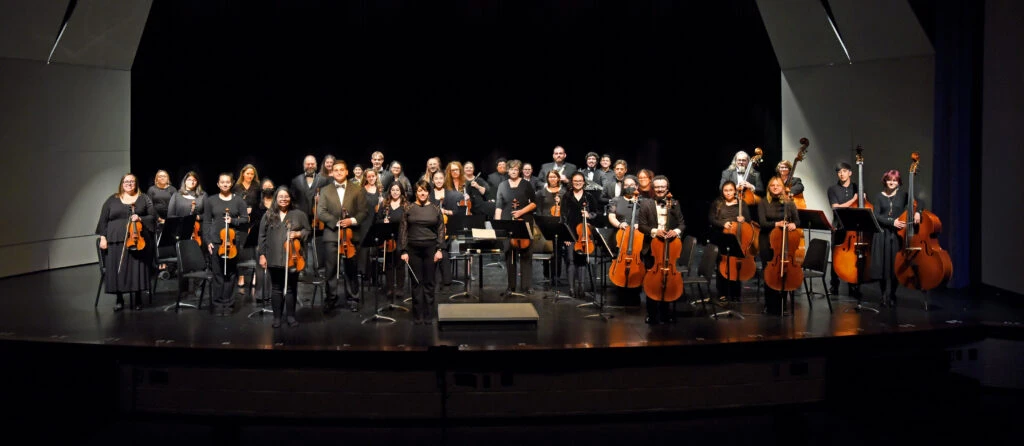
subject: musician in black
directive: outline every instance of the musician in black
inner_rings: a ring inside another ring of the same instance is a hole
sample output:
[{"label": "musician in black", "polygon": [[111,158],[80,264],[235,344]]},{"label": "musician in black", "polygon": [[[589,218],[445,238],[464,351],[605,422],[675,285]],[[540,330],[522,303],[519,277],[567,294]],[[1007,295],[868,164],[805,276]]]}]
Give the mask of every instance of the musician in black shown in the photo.
[{"label": "musician in black", "polygon": [[[610,226],[619,230],[629,230],[631,223],[634,228],[638,227],[639,217],[639,198],[637,192],[635,176],[627,175],[622,180],[621,194],[611,199],[608,205],[608,218]],[[642,288],[642,284],[633,288],[614,288],[620,304],[627,303],[634,303],[639,306],[639,299]],[[628,238],[619,242],[616,238],[614,242],[619,252],[618,255],[622,255],[622,250],[627,248]],[[624,232],[624,238],[628,236],[629,232]],[[641,264],[636,268],[642,268]],[[637,209],[634,215],[634,208]]]},{"label": "musician in black", "polygon": [[225,172],[219,175],[217,185],[220,193],[207,199],[203,220],[204,242],[210,255],[213,272],[211,304],[211,311],[218,316],[230,316],[234,303],[234,288],[236,284],[238,255],[229,259],[218,253],[222,245],[221,232],[233,228],[235,236],[232,242],[237,250],[241,250],[242,235],[249,224],[249,217],[246,203],[237,195],[232,192],[233,174]]},{"label": "musician in black", "polygon": [[[521,174],[522,163],[518,160],[509,160],[507,164],[508,179],[499,184],[496,200],[495,220],[512,220],[517,219],[525,221],[531,232],[530,237],[532,241],[532,230],[535,225],[534,212],[537,206],[536,201],[536,194],[532,185],[522,179]],[[510,244],[506,251],[507,288],[500,296],[505,296],[517,290],[516,282],[517,274],[521,272],[520,283],[518,289],[524,290],[525,294],[533,294],[532,277],[533,249],[532,245],[522,249],[513,248]]]},{"label": "musician in black", "polygon": [[[654,255],[662,255],[662,253],[652,253],[650,247],[650,241],[656,237],[665,240],[666,244],[681,236],[685,228],[685,224],[679,202],[669,197],[669,180],[663,175],[656,175],[651,182],[654,193],[654,198],[640,201],[638,229],[645,235],[644,252],[644,262],[648,269],[654,266]],[[647,316],[645,320],[646,324],[675,323],[674,314],[669,310],[669,302],[652,300],[648,295],[646,302]]]},{"label": "musician in black", "polygon": [[[857,195],[858,187],[857,183],[852,182],[852,173],[851,166],[845,162],[839,162],[836,166],[837,183],[829,187],[827,191],[827,195],[831,209],[855,207],[859,204]],[[836,273],[835,268],[830,268],[830,294],[835,295],[839,294],[840,279]],[[832,247],[837,246],[845,240],[846,231],[838,228],[832,233]],[[859,285],[848,283],[848,292],[851,297],[860,297]],[[837,215],[833,213],[832,222],[838,222]]]},{"label": "musician in black", "polygon": [[565,245],[571,253],[571,267],[567,268],[571,291],[578,300],[584,298],[583,287],[584,273],[588,258],[587,245],[594,251],[594,241],[590,240],[595,234],[587,234],[587,243],[582,243],[583,226],[577,227],[586,221],[588,222],[598,217],[600,205],[593,195],[587,193],[584,189],[586,182],[584,175],[579,172],[574,172],[571,177],[571,190],[564,193],[561,199],[561,212],[562,220],[576,235],[578,244],[571,241],[565,241]]},{"label": "musician in black", "polygon": [[[769,180],[767,196],[760,202],[758,215],[760,227],[759,248],[762,265],[766,265],[774,259],[775,254],[770,243],[770,236],[775,228],[785,226],[789,231],[796,230],[800,223],[796,206],[786,197],[784,184],[781,178],[774,177]],[[765,286],[765,309],[767,313],[779,315],[782,311],[782,301],[784,292]]]},{"label": "musician in black", "polygon": [[[289,265],[289,257],[295,254],[293,240],[299,239],[300,254],[305,254],[301,248],[305,245],[305,240],[311,232],[308,218],[303,212],[292,207],[290,191],[283,186],[276,190],[275,199],[270,208],[261,219],[257,251],[259,255],[259,265],[266,270],[270,277],[271,297],[273,312],[272,327],[279,328],[283,316],[291,328],[299,325],[295,317],[298,272],[293,265]],[[283,291],[286,279],[288,284],[287,294]]]},{"label": "musician in black", "polygon": [[[719,197],[712,204],[709,211],[709,221],[712,227],[719,231],[732,230],[737,223],[750,222],[750,216],[749,207],[740,205],[735,185],[732,181],[728,181],[723,184]],[[716,281],[716,288],[720,295],[720,300],[725,300],[725,296],[730,296],[737,299],[741,296],[741,282],[735,278],[727,278],[721,274],[717,274]]]},{"label": "musician in black", "polygon": [[[116,294],[117,298],[113,311],[118,312],[124,308],[124,293],[130,293],[136,309],[141,309],[141,292],[149,288],[152,261],[155,248],[154,234],[156,230],[158,215],[150,196],[140,193],[137,177],[129,173],[121,178],[117,191],[104,202],[95,232],[99,237],[99,248],[105,251],[104,260],[106,267],[105,287],[107,293]],[[130,222],[142,222],[141,235],[147,245],[142,250],[131,250],[126,248],[125,244],[130,235],[128,226]]]},{"label": "musician in black", "polygon": [[416,183],[415,202],[406,205],[399,227],[398,249],[402,260],[409,265],[415,285],[412,290],[414,323],[419,324],[424,323],[429,324],[433,323],[435,311],[435,265],[443,258],[445,226],[440,207],[430,202],[429,197],[432,185],[423,179]]},{"label": "musician in black", "polygon": [[[750,157],[745,151],[738,151],[735,155],[732,162],[729,167],[722,171],[720,183],[720,188],[727,181],[732,181],[740,189],[753,189],[755,193],[761,197],[764,193],[764,189],[759,172],[749,165]],[[746,180],[742,181],[744,176],[746,176]]]},{"label": "musician in black", "polygon": [[[893,169],[884,173],[882,179],[883,190],[878,194],[874,202],[874,215],[882,231],[875,234],[873,238],[870,274],[871,278],[878,280],[883,297],[882,305],[896,305],[896,290],[899,285],[895,269],[895,255],[904,245],[897,232],[906,227],[906,222],[897,219],[910,207],[909,196],[909,191],[902,188],[902,181],[899,171]],[[920,223],[921,217],[920,211],[923,207],[923,203],[920,199],[916,199],[918,206],[913,218],[915,224]]]}]

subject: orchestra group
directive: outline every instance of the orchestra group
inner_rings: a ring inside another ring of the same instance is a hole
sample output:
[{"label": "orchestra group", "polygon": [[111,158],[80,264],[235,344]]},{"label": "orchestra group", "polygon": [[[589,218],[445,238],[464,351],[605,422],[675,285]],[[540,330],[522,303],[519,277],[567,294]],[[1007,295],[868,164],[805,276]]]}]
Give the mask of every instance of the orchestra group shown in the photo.
[{"label": "orchestra group", "polygon": [[[152,275],[169,266],[156,264],[155,258],[175,256],[174,248],[155,244],[168,219],[186,219],[213,275],[209,310],[217,316],[231,315],[238,297],[254,290],[272,303],[273,327],[299,325],[295,315],[297,285],[301,274],[325,278],[324,312],[343,307],[358,313],[364,301],[360,284],[377,269],[385,271],[379,285],[389,299],[403,299],[407,279],[411,284],[412,312],[416,324],[430,324],[436,319],[436,290],[453,285],[453,267],[449,259],[452,236],[445,225],[452,216],[483,215],[487,221],[514,220],[526,222],[529,239],[502,239],[507,282],[502,296],[535,294],[534,253],[552,253],[554,260],[544,263],[545,281],[555,285],[564,272],[572,298],[587,299],[583,284],[600,237],[595,226],[618,232],[604,242],[613,257],[609,271],[618,298],[646,302],[647,324],[674,323],[674,314],[669,305],[683,293],[676,265],[686,226],[678,199],[673,197],[668,177],[643,168],[632,172],[626,161],[590,152],[580,168],[568,161],[564,147],[554,147],[551,161],[535,167],[518,159],[498,158],[492,173],[482,178],[473,162],[427,160],[423,173],[406,176],[407,166],[396,160],[386,166],[384,153],[374,152],[365,168],[328,155],[319,163],[314,155],[304,157],[301,173],[282,185],[260,176],[252,164],[216,177],[216,192],[206,193],[196,172],[187,172],[176,187],[165,170],[158,171],[149,190],[142,194],[139,177],[130,173],[122,176],[116,192],[103,203],[96,231],[101,249],[105,250],[106,291],[117,296],[115,311],[123,310],[127,294],[133,309],[141,308],[140,292],[147,291]],[[747,255],[735,260],[723,251],[716,286],[720,305],[739,298],[742,282],[762,272],[766,313],[782,314],[793,276],[797,275],[804,245],[800,219],[805,185],[794,175],[795,163],[783,159],[767,181],[756,168],[762,157],[759,148],[754,155],[739,150],[721,176],[717,199],[710,205],[709,222],[717,232],[734,235]],[[870,236],[875,249],[869,263],[848,266],[860,270],[852,280],[832,270],[830,292],[837,293],[841,278],[848,283],[850,296],[860,297],[859,283],[877,280],[883,293],[883,304],[894,304],[897,286],[903,283],[893,268],[905,242],[898,233],[908,225],[902,215],[911,203],[899,170],[888,170],[881,180],[881,191],[870,201],[852,178],[853,166],[843,161],[835,164],[836,183],[826,191],[832,209],[871,206],[881,231]],[[362,243],[373,223],[397,223],[397,233],[379,243]],[[547,240],[537,224],[554,220],[568,228],[571,238]],[[831,239],[835,250],[846,242],[846,232],[838,228]],[[918,201],[913,222],[921,222],[922,205]],[[238,268],[243,261],[254,261],[259,268]]]}]

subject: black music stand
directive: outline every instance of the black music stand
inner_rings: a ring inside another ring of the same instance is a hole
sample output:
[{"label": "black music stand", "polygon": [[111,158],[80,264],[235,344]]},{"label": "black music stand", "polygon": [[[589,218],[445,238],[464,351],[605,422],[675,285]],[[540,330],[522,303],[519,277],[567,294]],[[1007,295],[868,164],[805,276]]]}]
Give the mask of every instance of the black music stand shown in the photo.
[{"label": "black music stand", "polygon": [[[470,292],[472,279],[472,261],[474,254],[470,252],[472,246],[476,246],[476,240],[467,242],[460,240],[468,234],[471,239],[472,229],[484,229],[486,222],[484,215],[480,214],[462,215],[464,214],[454,214],[450,216],[446,229],[451,236],[460,241],[460,251],[462,245],[468,245],[465,251],[466,259],[466,280],[463,282],[464,288],[463,292],[457,293],[449,296],[449,300],[453,300],[460,297],[464,297],[479,300],[479,297],[474,295]],[[480,279],[482,286],[483,280],[482,275]],[[475,255],[480,255],[479,250]]]},{"label": "black music stand", "polygon": [[[376,248],[383,244],[388,240],[397,240],[398,228],[398,222],[382,223],[384,222],[375,222],[367,231],[366,235],[361,240],[360,247],[364,249]],[[386,306],[382,307],[378,306],[380,290],[377,290],[374,294],[374,305],[375,311],[371,316],[363,320],[362,324],[373,321],[383,320],[392,323],[398,322],[395,319],[381,314],[385,309],[389,310],[398,308],[408,310],[403,307],[390,303]],[[386,269],[386,259],[383,263]],[[383,254],[387,255],[386,250]]]},{"label": "black music stand", "polygon": [[[800,222],[798,227],[805,230],[805,239],[808,245],[811,239],[810,231],[818,230],[823,231],[827,231],[831,236],[834,228],[829,222],[824,212],[820,210],[797,209]],[[828,304],[831,314],[832,308],[830,299],[826,298],[826,303]],[[812,296],[808,295],[809,302]]]},{"label": "black music stand", "polygon": [[[591,314],[584,317],[587,318],[599,318],[605,321],[615,316],[604,312],[606,297],[605,287],[603,285],[599,294],[595,290],[595,296],[593,301],[577,305],[577,308],[582,308],[590,306],[594,306],[598,309],[597,313]],[[603,235],[598,230],[594,229],[593,233],[597,235],[592,242],[596,244],[595,251],[600,251],[600,257],[612,257],[611,249]],[[592,290],[595,288],[592,270],[592,265],[588,264],[588,271],[590,278]],[[604,261],[598,261],[603,270]]]},{"label": "black music stand", "polygon": [[544,216],[535,216],[535,222],[546,240],[552,240],[552,254],[550,270],[551,282],[551,289],[554,293],[544,298],[551,297],[556,303],[559,298],[572,299],[569,295],[562,293],[557,289],[558,285],[558,279],[560,272],[561,259],[559,254],[562,250],[562,242],[567,240],[575,242],[574,235],[567,225],[560,221],[560,217]]},{"label": "black music stand", "polygon": [[[868,238],[873,237],[874,233],[881,232],[882,230],[874,216],[873,210],[869,208],[835,208],[834,211],[839,222],[844,231],[854,231],[862,233]],[[867,270],[870,266],[865,263],[867,258],[863,253],[863,247],[868,245],[868,243],[859,242],[856,247],[858,272]],[[860,311],[864,310],[879,313],[879,310],[863,304],[862,299],[863,293],[859,293],[854,311]],[[857,283],[854,284],[859,288],[861,281],[861,274],[858,274]]]},{"label": "black music stand", "polygon": [[[532,239],[532,234],[525,220],[493,220],[490,225],[497,231],[502,231],[506,233],[510,242],[509,249],[511,252],[511,239]],[[522,297],[527,297],[523,293],[512,291],[516,289],[516,283],[506,284],[510,291],[505,297],[515,296]],[[516,257],[514,252],[511,253],[512,267],[517,269],[515,276],[519,276],[516,265]],[[522,285],[529,289],[533,284],[527,283]],[[532,246],[525,248],[532,249]]]},{"label": "black music stand", "polygon": [[[175,244],[180,240],[190,240],[194,227],[195,215],[190,215],[181,217],[168,217],[165,221],[160,232],[157,234],[155,266],[162,264],[167,265],[176,265],[178,261],[176,257]],[[168,278],[171,271],[169,267],[167,269],[160,271],[164,279]],[[169,256],[165,255],[160,255],[160,251],[168,249],[175,253]],[[191,308],[196,308],[196,306],[188,303],[181,303],[180,306]],[[172,308],[176,308],[176,304],[172,304],[165,307],[163,311],[168,311]]]},{"label": "black music stand", "polygon": [[[742,249],[736,236],[728,233],[721,232],[711,237],[712,243],[719,248],[719,253],[724,259],[727,263],[729,258],[734,258],[741,259],[746,257]],[[716,320],[721,317],[735,317],[740,319],[744,319],[741,313],[731,310],[722,311],[714,313],[710,317]],[[726,295],[727,301],[732,301],[731,288],[727,286]],[[722,277],[729,281],[728,272],[728,268],[726,268],[726,274]],[[736,300],[739,301],[741,296],[736,296]],[[702,307],[706,302],[702,301]]]}]

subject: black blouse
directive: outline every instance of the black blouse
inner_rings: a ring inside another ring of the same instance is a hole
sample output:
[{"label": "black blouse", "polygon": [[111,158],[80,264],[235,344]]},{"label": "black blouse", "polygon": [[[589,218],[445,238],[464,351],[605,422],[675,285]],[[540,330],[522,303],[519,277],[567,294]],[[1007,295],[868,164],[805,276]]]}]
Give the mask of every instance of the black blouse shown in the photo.
[{"label": "black blouse", "polygon": [[[124,204],[117,195],[112,195],[103,204],[95,233],[106,238],[108,244],[124,242],[132,209],[131,205]],[[156,228],[157,214],[154,204],[148,195],[140,193],[134,205],[134,212],[139,215],[143,225],[143,235],[144,239],[150,239]]]}]

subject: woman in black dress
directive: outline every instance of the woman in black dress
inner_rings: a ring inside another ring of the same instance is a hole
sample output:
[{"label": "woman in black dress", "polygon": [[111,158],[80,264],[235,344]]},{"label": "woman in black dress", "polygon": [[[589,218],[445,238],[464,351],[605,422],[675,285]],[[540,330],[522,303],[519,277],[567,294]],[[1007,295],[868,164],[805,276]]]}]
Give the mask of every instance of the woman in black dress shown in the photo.
[{"label": "woman in black dress", "polygon": [[[107,293],[116,294],[117,298],[114,311],[121,311],[124,306],[123,293],[129,293],[134,309],[141,309],[141,291],[149,288],[153,251],[155,247],[154,234],[157,223],[157,213],[152,201],[148,195],[140,194],[136,177],[129,173],[121,178],[117,192],[107,199],[102,207],[95,234],[100,235],[99,244],[100,248],[106,251],[105,256],[106,275],[105,280]],[[142,236],[146,244],[143,250],[133,250],[125,248],[125,241],[128,236],[129,222],[142,222]]]},{"label": "woman in black dress", "polygon": [[[759,222],[761,229],[759,239],[759,248],[762,265],[767,265],[774,257],[774,252],[770,244],[770,236],[775,227],[782,227],[784,222],[789,231],[795,230],[799,223],[799,218],[796,207],[791,200],[786,199],[784,183],[781,178],[776,176],[769,181],[765,199],[761,201],[758,211]],[[766,312],[773,314],[780,314],[782,310],[782,300],[784,293],[765,285],[765,304]]]},{"label": "woman in black dress", "polygon": [[164,170],[158,170],[154,178],[154,184],[148,189],[147,193],[155,207],[158,215],[158,223],[162,225],[168,214],[168,209],[169,203],[172,197],[177,191],[175,187],[171,185],[168,172]]},{"label": "woman in black dress", "polygon": [[[406,198],[407,194],[400,182],[392,182],[388,192],[388,198],[379,208],[376,215],[376,220],[385,223],[399,222],[402,220],[407,202]],[[399,253],[395,248],[385,254],[385,279],[384,288],[388,298],[402,299],[405,283],[404,264],[395,258]],[[391,240],[395,247],[397,247],[397,240]]]},{"label": "woman in black dress", "polygon": [[[735,183],[727,180],[720,189],[720,195],[711,205],[708,218],[712,227],[721,232],[727,229],[732,230],[735,224],[750,221],[749,206],[740,206]],[[720,295],[719,299],[724,301],[727,295],[738,300],[741,295],[741,281],[724,277],[722,274],[716,274],[716,288]]]},{"label": "woman in black dress", "polygon": [[[905,212],[908,207],[908,191],[902,189],[902,181],[898,170],[889,170],[883,174],[882,181],[883,191],[873,200],[875,217],[882,231],[873,235],[870,275],[872,279],[879,280],[882,296],[882,306],[896,305],[896,290],[899,285],[896,275],[894,265],[896,253],[902,248],[902,241],[897,232],[906,226],[906,222],[897,220],[899,216]],[[917,199],[917,211],[914,215],[914,223],[920,223],[920,211],[923,207],[921,200]]]},{"label": "woman in black dress", "polygon": [[[261,220],[257,251],[259,255],[259,265],[267,271],[270,277],[271,295],[273,314],[272,327],[280,328],[282,315],[290,327],[299,326],[295,315],[298,272],[294,266],[288,267],[288,256],[293,245],[292,240],[299,239],[300,250],[305,244],[305,240],[311,232],[308,215],[292,206],[290,191],[285,187],[279,187],[275,193],[275,199]],[[287,294],[284,289],[286,279],[288,284]]]},{"label": "woman in black dress", "polygon": [[415,202],[406,205],[399,228],[398,250],[401,254],[400,258],[410,266],[415,285],[413,289],[413,316],[416,324],[432,324],[435,311],[435,279],[436,265],[443,258],[445,226],[440,208],[429,200],[433,186],[425,180],[421,180],[416,183]]},{"label": "woman in black dress", "polygon": [[234,230],[235,236],[232,242],[240,252],[242,237],[249,223],[249,217],[246,204],[239,196],[232,193],[232,173],[220,173],[217,184],[219,191],[217,195],[208,198],[204,215],[204,242],[210,255],[213,272],[211,312],[219,316],[229,316],[234,303],[234,291],[237,272],[238,255],[232,258],[226,258],[218,253],[222,243],[220,233],[227,227]]},{"label": "woman in black dress", "polygon": [[532,267],[533,260],[532,231],[535,224],[534,213],[537,207],[535,188],[520,177],[522,163],[518,160],[510,160],[506,164],[508,178],[499,184],[496,200],[495,220],[521,220],[525,221],[530,232],[526,235],[531,239],[531,245],[522,249],[513,248],[510,244],[505,253],[505,260],[507,276],[507,289],[500,295],[505,296],[517,290],[516,281],[518,272],[520,283],[518,289],[524,290],[525,294],[532,294]]}]

